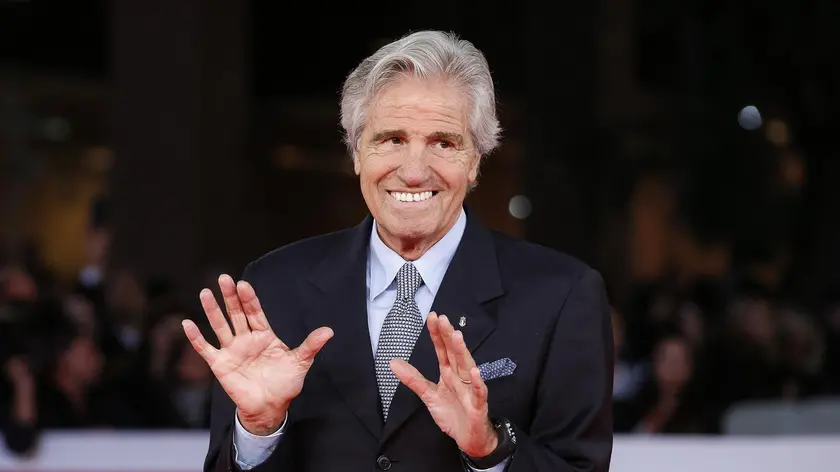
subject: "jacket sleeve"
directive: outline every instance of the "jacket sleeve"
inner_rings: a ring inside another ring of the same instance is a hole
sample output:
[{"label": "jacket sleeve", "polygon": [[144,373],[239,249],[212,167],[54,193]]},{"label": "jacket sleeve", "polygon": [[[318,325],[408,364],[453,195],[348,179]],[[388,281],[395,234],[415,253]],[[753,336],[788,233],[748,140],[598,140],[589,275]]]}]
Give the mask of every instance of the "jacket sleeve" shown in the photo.
[{"label": "jacket sleeve", "polygon": [[525,431],[515,426],[517,448],[509,464],[508,472],[608,472],[610,463],[613,440],[612,406],[613,347],[610,310],[602,278],[598,272],[590,269],[579,280],[563,302],[550,342],[542,375],[539,381],[534,419],[529,430]]},{"label": "jacket sleeve", "polygon": [[233,423],[235,411],[235,406],[218,382],[215,380],[211,396],[210,435],[209,448],[204,467],[204,472],[226,472],[239,469],[235,464],[233,452]]}]

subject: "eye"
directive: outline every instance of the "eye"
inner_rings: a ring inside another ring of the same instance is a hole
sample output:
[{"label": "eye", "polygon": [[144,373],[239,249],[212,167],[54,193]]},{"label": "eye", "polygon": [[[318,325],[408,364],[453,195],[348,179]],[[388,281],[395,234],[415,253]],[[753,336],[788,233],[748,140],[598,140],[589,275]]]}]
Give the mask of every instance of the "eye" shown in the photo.
[{"label": "eye", "polygon": [[395,137],[390,137],[385,139],[382,143],[394,145],[399,145],[403,143],[403,139],[399,137],[393,136]]},{"label": "eye", "polygon": [[454,146],[451,142],[440,140],[442,141],[438,141],[435,143],[439,148],[443,149],[447,149],[454,148]]}]

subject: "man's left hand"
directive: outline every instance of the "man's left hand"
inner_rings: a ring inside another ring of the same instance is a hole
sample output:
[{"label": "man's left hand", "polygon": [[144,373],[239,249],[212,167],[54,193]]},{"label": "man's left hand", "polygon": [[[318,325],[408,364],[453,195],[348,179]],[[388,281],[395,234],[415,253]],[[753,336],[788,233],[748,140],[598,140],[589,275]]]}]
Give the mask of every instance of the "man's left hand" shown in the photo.
[{"label": "man's left hand", "polygon": [[433,419],[442,431],[454,439],[461,450],[469,456],[479,458],[487,456],[495,450],[499,442],[488,417],[488,390],[464,341],[463,334],[455,329],[446,317],[433,312],[428,315],[427,324],[436,352],[440,369],[440,380],[434,383],[425,378],[418,370],[403,360],[395,359],[391,360],[391,368],[401,382],[418,395],[427,407]]}]

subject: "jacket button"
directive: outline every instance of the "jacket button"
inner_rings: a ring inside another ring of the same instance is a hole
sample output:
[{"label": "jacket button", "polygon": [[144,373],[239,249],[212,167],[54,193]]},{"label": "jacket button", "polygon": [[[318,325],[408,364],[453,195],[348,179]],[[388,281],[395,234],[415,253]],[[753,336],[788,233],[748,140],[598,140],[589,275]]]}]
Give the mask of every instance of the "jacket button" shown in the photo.
[{"label": "jacket button", "polygon": [[377,458],[376,462],[379,469],[385,471],[389,470],[391,468],[392,464],[391,460],[386,456],[385,455],[381,455]]}]

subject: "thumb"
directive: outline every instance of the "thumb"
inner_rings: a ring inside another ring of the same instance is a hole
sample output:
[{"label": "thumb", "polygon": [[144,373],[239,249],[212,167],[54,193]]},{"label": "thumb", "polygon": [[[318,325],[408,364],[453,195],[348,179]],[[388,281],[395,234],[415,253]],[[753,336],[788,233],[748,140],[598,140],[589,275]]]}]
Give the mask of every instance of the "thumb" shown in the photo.
[{"label": "thumb", "polygon": [[425,403],[429,401],[436,390],[436,385],[427,379],[412,365],[401,359],[395,358],[390,361],[390,368],[397,378],[407,387],[411,390]]},{"label": "thumb", "polygon": [[303,364],[308,367],[312,364],[316,355],[323,347],[329,339],[333,338],[334,333],[332,329],[328,327],[321,327],[309,334],[299,347],[294,350],[294,353],[301,364]]}]

